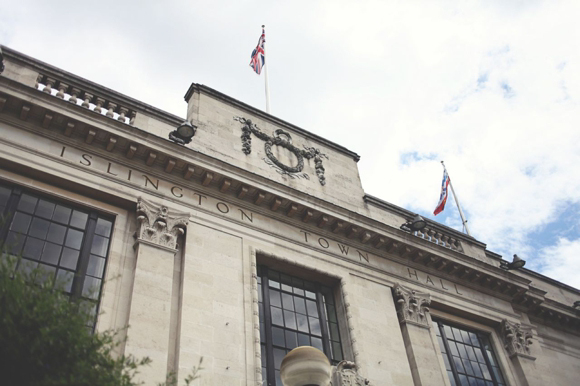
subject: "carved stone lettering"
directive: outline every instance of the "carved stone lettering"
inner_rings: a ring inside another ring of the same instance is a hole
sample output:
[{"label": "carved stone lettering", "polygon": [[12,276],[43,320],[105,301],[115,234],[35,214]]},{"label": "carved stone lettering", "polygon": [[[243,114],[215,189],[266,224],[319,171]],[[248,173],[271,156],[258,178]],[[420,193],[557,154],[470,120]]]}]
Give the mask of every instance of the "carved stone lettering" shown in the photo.
[{"label": "carved stone lettering", "polygon": [[[251,133],[265,142],[264,148],[267,158],[264,158],[264,162],[275,168],[278,173],[294,178],[299,178],[310,179],[309,175],[303,172],[304,164],[304,158],[309,159],[314,159],[315,167],[315,171],[321,185],[326,185],[326,180],[324,175],[325,169],[322,163],[323,158],[328,159],[328,156],[324,154],[317,148],[304,146],[304,150],[293,145],[291,135],[287,132],[281,129],[276,130],[271,137],[263,132],[249,119],[241,117],[234,117],[234,120],[238,121],[243,124],[241,137],[242,141],[242,151],[248,156],[251,152]],[[272,152],[272,146],[280,146],[290,151],[297,159],[297,164],[293,166],[289,166],[281,162]]]},{"label": "carved stone lettering", "polygon": [[356,366],[354,362],[343,360],[336,367],[333,374],[332,379],[332,386],[363,386],[370,385],[370,381],[358,374]]},{"label": "carved stone lettering", "polygon": [[427,312],[429,312],[430,298],[430,294],[418,292],[404,287],[397,283],[393,288],[394,296],[396,303],[397,313],[401,324],[402,323],[410,323],[429,328],[430,324],[428,323]]},{"label": "carved stone lettering", "polygon": [[159,245],[174,249],[177,249],[177,240],[178,236],[184,234],[186,228],[188,223],[189,214],[185,213],[178,213],[170,212],[168,208],[163,205],[159,206],[147,201],[140,197],[137,204],[137,219],[139,222],[139,227],[137,233],[137,239],[142,240],[149,241]]},{"label": "carved stone lettering", "polygon": [[532,338],[533,336],[530,328],[523,327],[518,323],[514,323],[504,319],[501,324],[502,336],[505,347],[510,357],[517,355],[523,355],[529,357],[531,357],[530,345],[532,344]]}]

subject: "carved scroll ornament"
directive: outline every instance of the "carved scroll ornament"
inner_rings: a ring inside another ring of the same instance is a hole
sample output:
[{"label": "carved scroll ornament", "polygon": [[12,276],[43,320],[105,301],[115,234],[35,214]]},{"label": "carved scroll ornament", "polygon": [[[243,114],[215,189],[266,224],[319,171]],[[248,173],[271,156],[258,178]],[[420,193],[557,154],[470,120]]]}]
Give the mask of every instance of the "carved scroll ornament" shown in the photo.
[{"label": "carved scroll ornament", "polygon": [[137,205],[137,219],[139,222],[139,227],[136,236],[137,240],[143,240],[152,242],[159,245],[174,249],[177,249],[177,240],[178,236],[184,234],[189,218],[189,214],[185,213],[180,213],[170,212],[168,208],[164,205],[158,206],[139,197]]},{"label": "carved scroll ornament", "polygon": [[[292,145],[292,139],[289,133],[281,129],[276,130],[271,137],[263,132],[249,119],[241,117],[234,117],[234,120],[238,121],[243,124],[241,137],[242,141],[242,151],[248,156],[251,152],[252,141],[251,134],[266,142],[264,148],[267,157],[262,160],[269,165],[275,168],[278,173],[294,178],[301,178],[310,179],[309,175],[303,171],[304,165],[304,158],[309,159],[314,159],[315,167],[315,171],[321,185],[326,185],[326,180],[324,175],[325,169],[322,163],[323,158],[328,159],[327,155],[323,154],[318,148],[304,146],[304,150]],[[294,166],[288,166],[281,162],[272,152],[272,146],[280,146],[292,152],[297,157],[297,164]]]},{"label": "carved scroll ornament", "polygon": [[532,338],[533,336],[530,328],[523,327],[518,323],[514,323],[504,319],[501,326],[504,345],[510,357],[517,355],[531,356],[531,352],[530,347],[532,343]]},{"label": "carved scroll ornament", "polygon": [[369,381],[360,375],[358,374],[356,366],[354,362],[343,360],[337,365],[333,374],[331,385],[334,386],[363,386],[370,385]]},{"label": "carved scroll ornament", "polygon": [[426,313],[429,312],[430,298],[430,294],[418,292],[404,287],[397,283],[393,288],[394,296],[396,302],[397,314],[401,323],[410,323],[429,328],[430,326]]}]

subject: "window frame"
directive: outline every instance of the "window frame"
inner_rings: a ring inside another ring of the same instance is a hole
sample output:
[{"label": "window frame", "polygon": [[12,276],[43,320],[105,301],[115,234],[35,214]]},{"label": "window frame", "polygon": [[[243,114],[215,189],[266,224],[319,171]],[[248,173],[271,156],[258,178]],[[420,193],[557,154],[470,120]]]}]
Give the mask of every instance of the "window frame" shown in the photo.
[{"label": "window frame", "polygon": [[[445,366],[444,356],[446,355],[453,375],[453,381],[457,386],[461,385],[457,368],[455,362],[452,358],[452,354],[446,334],[444,326],[475,334],[478,339],[480,349],[484,358],[487,369],[491,376],[493,385],[496,386],[500,385],[507,386],[511,384],[510,374],[505,370],[506,368],[501,357],[501,351],[499,351],[494,343],[495,338],[492,330],[478,328],[479,326],[472,326],[442,318],[434,315],[431,319],[435,341],[435,345],[440,359],[442,363],[442,370],[445,375],[447,380],[452,383],[448,376],[448,371]],[[487,351],[484,347],[484,343],[481,339],[486,339],[489,345],[497,367],[503,379],[503,383],[498,381],[495,374],[492,369],[492,365]],[[436,328],[438,329],[446,352],[442,353],[438,338]],[[453,336],[452,340],[456,340]],[[468,378],[470,375],[466,375]]]},{"label": "window frame", "polygon": [[[18,210],[18,205],[24,194],[47,201],[56,205],[61,205],[73,211],[77,210],[87,214],[86,226],[83,230],[83,236],[79,252],[77,265],[75,271],[68,271],[74,273],[69,294],[71,301],[77,302],[87,302],[95,305],[89,328],[91,332],[95,331],[98,317],[111,248],[116,216],[102,212],[94,208],[41,191],[32,189],[17,183],[0,179],[0,186],[10,190],[10,194],[4,209],[0,209],[0,217],[4,218],[0,225],[0,245],[4,245],[8,237],[15,214]],[[98,288],[98,296],[95,298],[83,296],[83,289],[87,276],[94,277],[87,273],[94,239],[96,232],[97,223],[100,218],[111,223],[107,248],[104,256],[98,256],[104,258],[102,277],[98,278],[101,282]],[[74,226],[67,225],[67,229],[81,229]],[[37,263],[47,264],[38,259]],[[62,224],[50,220],[50,223]],[[27,260],[35,261],[27,258],[20,257]],[[54,266],[51,262],[47,265]],[[28,233],[24,236],[28,237]]]},{"label": "window frame", "polygon": [[[276,380],[273,335],[272,336],[273,327],[280,327],[272,323],[270,291],[270,279],[268,274],[270,270],[282,275],[286,275],[294,279],[299,279],[314,285],[316,297],[316,305],[320,323],[322,344],[324,353],[332,364],[336,364],[341,361],[332,359],[331,338],[327,316],[327,308],[324,300],[324,296],[330,294],[334,303],[333,305],[337,320],[337,326],[340,348],[340,356],[343,360],[345,352],[340,331],[340,324],[338,316],[338,304],[336,300],[335,293],[331,286],[321,284],[307,279],[303,279],[299,276],[294,276],[278,270],[269,268],[268,265],[258,264],[257,271],[257,276],[259,279],[259,287],[261,290],[259,296],[262,300],[262,307],[261,313],[264,316],[264,320],[260,320],[260,325],[264,325],[265,342],[260,341],[260,347],[265,346],[266,364],[266,376],[263,382],[269,386],[276,386]],[[280,289],[275,289],[281,293],[289,293],[288,291],[281,288],[283,283],[280,282]],[[285,331],[295,331],[291,328],[281,327]],[[323,292],[323,288],[329,289],[328,293]],[[309,336],[318,336],[308,333]]]}]

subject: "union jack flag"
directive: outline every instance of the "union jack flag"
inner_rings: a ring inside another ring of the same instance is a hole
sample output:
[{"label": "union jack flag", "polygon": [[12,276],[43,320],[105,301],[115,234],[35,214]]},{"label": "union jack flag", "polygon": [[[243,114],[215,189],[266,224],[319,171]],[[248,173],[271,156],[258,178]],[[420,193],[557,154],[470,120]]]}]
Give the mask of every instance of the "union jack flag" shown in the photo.
[{"label": "union jack flag", "polygon": [[450,180],[448,174],[446,170],[444,170],[444,173],[442,183],[440,198],[436,208],[433,213],[436,215],[443,211],[448,197],[448,186],[450,182]]},{"label": "union jack flag", "polygon": [[253,69],[258,75],[261,73],[262,69],[265,64],[265,30],[263,29],[257,45],[251,54],[251,58],[250,65]]}]

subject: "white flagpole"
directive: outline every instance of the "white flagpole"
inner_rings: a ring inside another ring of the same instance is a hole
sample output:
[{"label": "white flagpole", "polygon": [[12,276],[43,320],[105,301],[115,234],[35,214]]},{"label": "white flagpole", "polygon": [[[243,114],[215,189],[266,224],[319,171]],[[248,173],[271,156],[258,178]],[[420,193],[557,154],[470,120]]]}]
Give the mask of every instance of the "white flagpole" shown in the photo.
[{"label": "white flagpole", "polygon": [[449,184],[451,188],[451,190],[453,194],[454,199],[458,208],[459,213],[462,220],[462,223],[468,235],[471,236],[467,223],[467,221],[465,218],[462,210],[459,203],[458,198],[453,188],[452,182],[451,182],[449,174],[447,171],[443,161],[441,161],[441,163],[447,173],[449,180]]},{"label": "white flagpole", "polygon": [[[269,115],[270,113],[270,95],[269,91],[268,74],[268,59],[266,56],[265,41],[264,44],[264,48],[265,66],[264,70],[265,78],[265,84],[266,104],[266,111]],[[261,25],[264,30],[264,35],[265,33],[265,25]]]}]

